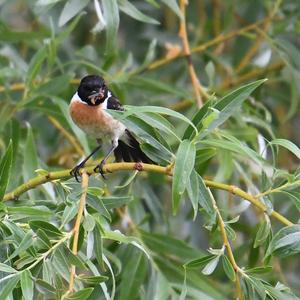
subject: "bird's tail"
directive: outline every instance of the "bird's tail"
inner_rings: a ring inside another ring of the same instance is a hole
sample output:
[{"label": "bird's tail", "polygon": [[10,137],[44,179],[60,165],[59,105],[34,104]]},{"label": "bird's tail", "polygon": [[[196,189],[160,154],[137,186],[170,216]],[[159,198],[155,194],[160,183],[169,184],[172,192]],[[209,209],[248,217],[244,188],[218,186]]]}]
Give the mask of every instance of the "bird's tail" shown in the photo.
[{"label": "bird's tail", "polygon": [[152,164],[157,164],[151,160],[142,150],[139,143],[131,133],[129,130],[125,130],[127,131],[125,132],[128,143],[123,142],[125,141],[119,140],[119,142],[118,147],[114,150],[114,154],[117,162],[121,161],[128,162],[142,162]]}]

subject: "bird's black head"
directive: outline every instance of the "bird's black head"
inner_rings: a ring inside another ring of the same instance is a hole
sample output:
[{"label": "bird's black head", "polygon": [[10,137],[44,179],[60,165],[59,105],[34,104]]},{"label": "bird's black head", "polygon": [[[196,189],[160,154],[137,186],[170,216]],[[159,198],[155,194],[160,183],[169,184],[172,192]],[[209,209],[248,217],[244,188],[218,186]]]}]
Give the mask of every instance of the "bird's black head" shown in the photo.
[{"label": "bird's black head", "polygon": [[101,104],[106,98],[108,93],[108,90],[104,80],[102,77],[95,75],[89,75],[82,78],[82,79],[79,86],[77,91],[79,96],[81,100],[85,102],[89,105],[94,106]]}]

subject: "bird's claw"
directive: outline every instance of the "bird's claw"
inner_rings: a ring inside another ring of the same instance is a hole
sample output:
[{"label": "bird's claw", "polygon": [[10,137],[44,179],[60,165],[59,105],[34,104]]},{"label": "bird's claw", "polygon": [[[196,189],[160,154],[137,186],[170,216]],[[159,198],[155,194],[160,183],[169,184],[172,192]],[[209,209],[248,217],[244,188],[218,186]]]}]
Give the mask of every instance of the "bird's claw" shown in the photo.
[{"label": "bird's claw", "polygon": [[84,165],[80,164],[76,166],[70,171],[70,175],[74,177],[75,177],[76,181],[79,183],[80,181],[78,177],[80,177],[81,176],[80,171],[80,169],[84,167]]},{"label": "bird's claw", "polygon": [[105,164],[105,161],[101,161],[100,164],[95,167],[94,170],[95,173],[100,173],[103,179],[106,179],[106,176],[105,178],[103,168]]}]

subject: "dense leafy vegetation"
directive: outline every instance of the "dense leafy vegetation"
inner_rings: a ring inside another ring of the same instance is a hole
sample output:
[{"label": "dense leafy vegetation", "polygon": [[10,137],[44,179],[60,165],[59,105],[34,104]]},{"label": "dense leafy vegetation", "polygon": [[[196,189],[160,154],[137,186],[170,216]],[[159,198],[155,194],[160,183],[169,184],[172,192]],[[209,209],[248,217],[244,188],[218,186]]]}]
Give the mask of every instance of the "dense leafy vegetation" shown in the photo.
[{"label": "dense leafy vegetation", "polygon": [[[298,113],[299,101],[299,63],[300,3],[291,0],[279,1],[213,1],[155,0],[67,0],[50,0],[24,1],[0,1],[0,154],[0,258],[0,299],[256,299],[299,299],[299,268],[300,234],[299,218],[300,202]],[[83,171],[81,184],[70,177],[70,170],[96,143],[76,127],[68,114],[68,104],[82,76],[88,74],[101,74],[126,108],[125,112],[110,111],[112,115],[123,122],[139,139],[142,149],[159,165],[109,162],[104,169],[107,179],[92,173],[96,160]]]}]

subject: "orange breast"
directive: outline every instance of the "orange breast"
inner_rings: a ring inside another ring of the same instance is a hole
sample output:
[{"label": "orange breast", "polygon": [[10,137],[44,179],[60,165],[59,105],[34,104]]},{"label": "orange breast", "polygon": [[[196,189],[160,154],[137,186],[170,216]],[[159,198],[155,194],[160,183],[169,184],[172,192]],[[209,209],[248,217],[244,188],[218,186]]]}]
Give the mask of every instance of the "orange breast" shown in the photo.
[{"label": "orange breast", "polygon": [[85,104],[78,100],[72,100],[70,104],[70,114],[75,124],[79,127],[89,135],[96,138],[102,138],[100,139],[110,138],[116,135],[121,135],[118,130],[124,131],[124,127],[121,123],[114,119],[107,113],[103,109],[101,104],[97,106],[90,106]]}]

